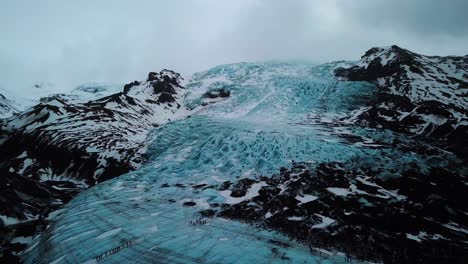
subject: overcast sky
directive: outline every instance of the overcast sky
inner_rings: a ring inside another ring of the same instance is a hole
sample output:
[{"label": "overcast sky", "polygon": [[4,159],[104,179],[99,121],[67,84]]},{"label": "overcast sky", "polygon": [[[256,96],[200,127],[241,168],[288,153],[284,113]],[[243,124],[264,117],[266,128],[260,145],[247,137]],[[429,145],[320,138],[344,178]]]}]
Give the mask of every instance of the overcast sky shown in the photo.
[{"label": "overcast sky", "polygon": [[340,59],[356,60],[370,47],[397,44],[423,54],[438,55],[468,55],[468,0],[259,0],[151,0],[146,1],[94,0],[40,0],[1,0],[0,5],[0,85],[8,89],[21,89],[37,81],[50,81],[65,89],[84,82],[96,81],[109,82],[128,82],[135,79],[143,79],[149,71],[158,71],[163,68],[169,68],[187,75],[216,65],[244,61],[283,60],[306,60],[314,62],[323,62]]}]

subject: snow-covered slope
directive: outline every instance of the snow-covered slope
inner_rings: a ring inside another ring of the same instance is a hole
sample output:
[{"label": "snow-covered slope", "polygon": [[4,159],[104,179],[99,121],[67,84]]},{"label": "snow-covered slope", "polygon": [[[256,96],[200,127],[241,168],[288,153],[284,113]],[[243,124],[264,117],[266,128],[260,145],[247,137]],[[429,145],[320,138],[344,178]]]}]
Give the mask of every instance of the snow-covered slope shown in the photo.
[{"label": "snow-covered slope", "polygon": [[0,119],[12,116],[13,114],[18,112],[21,111],[17,108],[19,107],[15,102],[15,101],[11,99],[6,97],[4,94],[0,93]]},{"label": "snow-covered slope", "polygon": [[[150,73],[148,79],[126,85],[123,92],[85,103],[72,103],[58,99],[54,99],[37,105],[13,117],[3,120],[0,124],[0,156],[2,157],[0,169],[3,173],[1,180],[7,190],[0,195],[11,203],[2,203],[2,215],[25,220],[41,213],[41,204],[34,204],[34,200],[29,202],[27,196],[19,195],[35,185],[40,189],[44,187],[55,190],[78,189],[119,175],[139,167],[145,159],[142,155],[147,144],[146,137],[149,131],[156,126],[186,116],[188,112],[181,104],[181,95],[184,89],[180,84],[181,78],[179,74],[164,69],[159,73]],[[14,188],[8,188],[8,183],[17,179],[24,179],[28,184],[15,184]]]},{"label": "snow-covered slope", "polygon": [[413,102],[420,102],[434,100],[442,103],[446,105],[452,105],[459,108],[468,108],[468,102],[466,98],[468,94],[468,55],[459,57],[453,56],[442,57],[438,56],[424,56],[396,46],[382,48],[373,48],[366,52],[358,62],[350,68],[337,70],[336,72],[338,76],[342,76],[353,81],[360,81],[362,80],[376,82],[378,86],[386,89],[393,94],[406,96]]},{"label": "snow-covered slope", "polygon": [[60,87],[48,82],[37,82],[31,87],[14,87],[14,90],[0,89],[0,94],[4,97],[0,97],[0,118],[6,118],[11,116],[15,113],[23,111],[30,108],[39,103],[45,103],[56,99],[70,103],[83,103],[94,100],[120,92],[122,90],[123,84],[102,83],[91,82],[93,83],[84,83],[70,90],[65,87]]},{"label": "snow-covered slope", "polygon": [[352,66],[337,68],[335,73],[339,78],[352,81],[367,81],[372,82],[380,88],[380,93],[369,105],[351,114],[350,122],[355,122],[362,125],[380,128],[388,128],[398,132],[408,133],[427,136],[447,141],[457,151],[466,152],[468,124],[468,55],[459,57],[454,56],[442,57],[421,55],[396,46],[384,48],[373,48],[366,52],[359,61]]}]

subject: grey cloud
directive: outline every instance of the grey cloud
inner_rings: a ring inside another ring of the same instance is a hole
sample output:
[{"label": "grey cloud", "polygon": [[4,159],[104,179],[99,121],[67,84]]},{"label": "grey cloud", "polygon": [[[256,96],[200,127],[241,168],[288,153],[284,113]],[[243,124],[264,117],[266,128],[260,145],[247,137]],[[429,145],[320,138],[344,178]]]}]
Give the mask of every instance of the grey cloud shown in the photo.
[{"label": "grey cloud", "polygon": [[429,34],[437,34],[457,36],[466,36],[468,33],[468,18],[467,14],[468,8],[468,1],[464,0],[451,0],[447,1],[433,0],[394,0],[390,1],[378,0],[360,0],[356,1],[341,1],[343,12],[349,19],[356,21],[365,27],[370,25],[382,28],[386,30],[391,29],[400,30],[422,35]]},{"label": "grey cloud", "polygon": [[214,0],[134,1],[105,0],[99,1],[62,1],[56,0],[34,1],[19,0],[0,2],[0,30],[2,37],[0,44],[0,84],[10,88],[21,89],[38,80],[52,81],[66,88],[88,81],[124,82],[143,78],[147,72],[168,68],[187,74],[220,64],[244,61],[279,60],[305,60],[322,62],[339,59],[356,59],[370,47],[397,44],[425,54],[468,54],[468,26],[464,11],[468,10],[468,2],[463,0],[442,1],[424,0],[405,1],[359,0],[355,1],[341,0],[247,0],[225,1]]}]

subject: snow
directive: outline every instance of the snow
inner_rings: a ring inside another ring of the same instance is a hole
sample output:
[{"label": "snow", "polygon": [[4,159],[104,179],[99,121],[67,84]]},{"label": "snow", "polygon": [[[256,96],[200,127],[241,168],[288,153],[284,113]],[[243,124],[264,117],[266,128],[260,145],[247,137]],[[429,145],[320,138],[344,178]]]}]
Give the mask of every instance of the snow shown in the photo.
[{"label": "snow", "polygon": [[317,196],[309,195],[305,194],[307,195],[301,195],[303,196],[296,195],[295,199],[300,201],[302,204],[310,202],[315,200],[319,198]]},{"label": "snow", "polygon": [[335,222],[335,220],[333,219],[322,215],[316,214],[318,216],[322,218],[322,223],[313,225],[312,228],[313,229],[322,229],[327,227]]},{"label": "snow", "polygon": [[25,170],[35,162],[32,159],[28,158],[24,160],[22,166],[18,171],[18,174],[25,176],[26,175],[23,175]]},{"label": "snow", "polygon": [[451,222],[447,224],[443,224],[444,227],[445,225],[445,227],[454,231],[460,232],[466,234],[468,234],[468,230],[459,226],[457,223]]},{"label": "snow", "polygon": [[11,240],[11,243],[15,243],[28,244],[31,242],[33,237],[31,236],[25,237],[23,236],[19,236],[14,238]]},{"label": "snow", "polygon": [[426,240],[429,239],[434,240],[445,239],[442,235],[438,234],[429,234],[423,231],[420,231],[417,235],[409,234],[411,233],[406,233],[406,237],[409,239],[419,242],[422,242],[422,240]]},{"label": "snow", "polygon": [[241,197],[232,197],[231,195],[232,191],[228,190],[218,192],[222,195],[222,196],[226,198],[225,204],[237,204],[247,200],[249,200],[258,195],[259,190],[264,186],[268,186],[269,185],[264,182],[260,182],[258,183],[254,183],[247,191],[245,196]]},{"label": "snow", "polygon": [[304,219],[302,217],[294,216],[290,217],[288,217],[288,220],[293,221],[301,221]]},{"label": "snow", "polygon": [[22,154],[21,154],[16,158],[19,159],[26,158],[27,156],[27,151],[23,151]]},{"label": "snow", "polygon": [[348,190],[349,189],[343,188],[333,187],[330,187],[326,188],[328,191],[338,196],[344,196],[344,197],[349,195],[353,193]]},{"label": "snow", "polygon": [[411,240],[417,241],[418,242],[422,242],[422,241],[419,236],[410,234],[408,233],[406,233],[406,237]]},{"label": "snow", "polygon": [[0,215],[0,219],[2,220],[5,225],[11,225],[16,224],[20,222],[21,221],[16,218],[12,217],[11,217],[4,215]]}]

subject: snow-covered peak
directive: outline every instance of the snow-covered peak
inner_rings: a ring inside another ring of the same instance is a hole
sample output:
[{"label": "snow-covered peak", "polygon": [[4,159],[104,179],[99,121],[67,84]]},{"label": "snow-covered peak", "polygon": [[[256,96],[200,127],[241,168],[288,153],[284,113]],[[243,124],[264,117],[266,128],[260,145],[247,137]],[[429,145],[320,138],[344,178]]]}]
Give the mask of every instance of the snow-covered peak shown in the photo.
[{"label": "snow-covered peak", "polygon": [[463,109],[468,108],[468,100],[465,99],[468,92],[468,56],[449,56],[445,57],[435,56],[427,56],[418,54],[394,45],[386,48],[373,48],[367,51],[355,65],[347,68],[339,68],[335,72],[338,77],[343,77],[352,81],[368,81],[376,83],[380,87],[388,91],[393,94],[406,96],[413,102],[419,102],[433,100],[446,105],[451,105]]},{"label": "snow-covered peak", "polygon": [[350,66],[335,69],[335,74],[338,78],[353,81],[366,81],[374,83],[379,89],[379,94],[368,108],[360,110],[351,121],[357,121],[358,124],[380,128],[388,128],[395,131],[430,136],[436,139],[446,140],[454,150],[465,153],[464,142],[468,136],[467,129],[468,119],[467,115],[468,103],[467,97],[468,93],[468,56],[445,56],[447,57],[421,55],[396,46],[382,48],[373,48],[366,52],[356,64]]},{"label": "snow-covered peak", "polygon": [[399,47],[400,46],[392,45],[394,46],[382,47],[375,47],[368,50],[361,58],[358,64],[367,67],[371,63],[375,61],[379,61],[382,66],[384,66],[390,63],[394,63],[395,62],[404,60],[406,58],[410,58],[413,56],[418,56],[418,55],[407,50]]},{"label": "snow-covered peak", "polygon": [[156,72],[150,72],[147,79],[143,81],[135,81],[125,85],[123,92],[124,94],[141,100],[150,102],[154,102],[158,104],[165,103],[173,103],[177,101],[181,97],[177,95],[185,88],[181,85],[182,78],[181,75],[173,71],[164,69],[158,73]]}]

